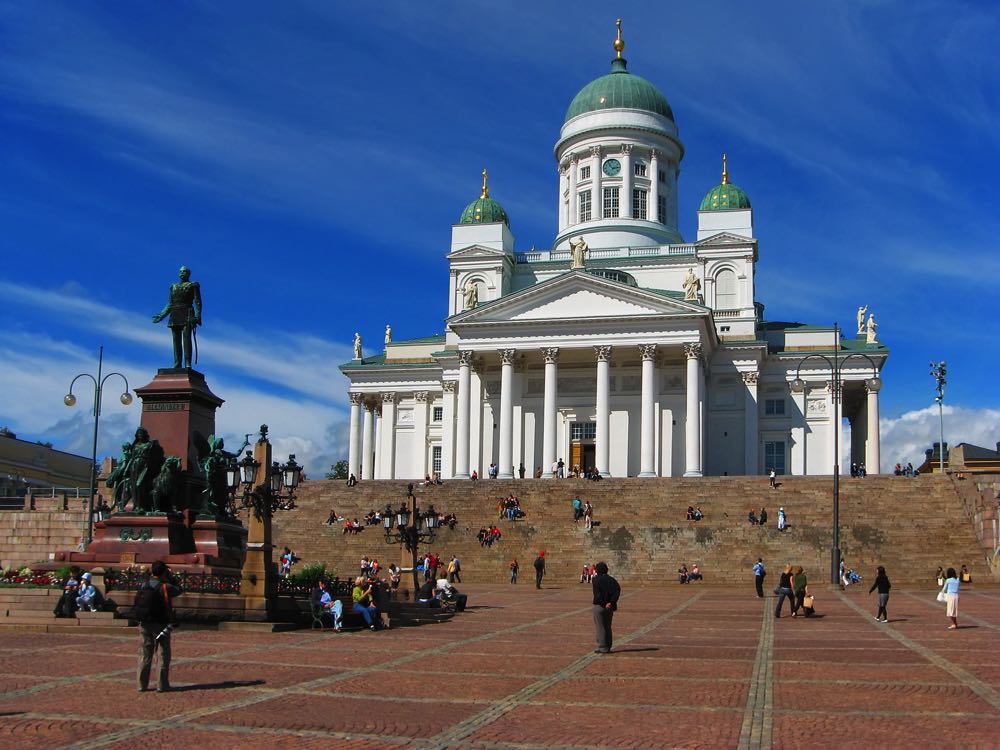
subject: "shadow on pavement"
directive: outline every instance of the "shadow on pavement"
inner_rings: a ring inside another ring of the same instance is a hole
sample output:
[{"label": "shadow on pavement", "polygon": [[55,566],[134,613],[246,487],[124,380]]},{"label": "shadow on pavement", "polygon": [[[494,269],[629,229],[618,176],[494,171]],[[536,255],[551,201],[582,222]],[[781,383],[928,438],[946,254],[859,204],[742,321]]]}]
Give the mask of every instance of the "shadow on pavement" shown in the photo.
[{"label": "shadow on pavement", "polygon": [[258,679],[256,680],[231,680],[215,683],[208,683],[185,685],[172,687],[171,692],[183,692],[201,690],[208,690],[229,689],[243,687],[256,686],[266,684],[265,680]]}]

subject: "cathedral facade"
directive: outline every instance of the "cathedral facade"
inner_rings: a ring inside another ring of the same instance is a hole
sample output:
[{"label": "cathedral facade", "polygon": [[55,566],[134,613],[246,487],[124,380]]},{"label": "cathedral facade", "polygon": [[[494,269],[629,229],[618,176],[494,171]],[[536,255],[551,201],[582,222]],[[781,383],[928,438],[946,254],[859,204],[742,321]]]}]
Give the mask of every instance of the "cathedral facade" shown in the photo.
[{"label": "cathedral facade", "polygon": [[835,463],[864,464],[869,473],[879,472],[878,398],[887,350],[877,339],[875,321],[858,309],[857,331],[767,320],[754,288],[758,248],[750,198],[730,180],[724,156],[721,181],[700,202],[696,241],[684,242],[678,230],[677,179],[684,150],[670,105],[656,86],[628,70],[620,28],[610,72],[586,85],[571,102],[554,151],[559,169],[558,230],[550,250],[517,251],[506,212],[490,194],[485,170],[480,197],[468,205],[452,229],[447,278],[448,315],[443,334],[394,343],[389,332],[382,355],[364,357],[357,342],[354,359],[339,368],[350,379],[349,471],[360,479],[421,479],[436,472],[443,478],[485,477],[492,463],[500,478],[553,474],[554,467],[596,471],[605,476],[675,476],[832,473]]}]

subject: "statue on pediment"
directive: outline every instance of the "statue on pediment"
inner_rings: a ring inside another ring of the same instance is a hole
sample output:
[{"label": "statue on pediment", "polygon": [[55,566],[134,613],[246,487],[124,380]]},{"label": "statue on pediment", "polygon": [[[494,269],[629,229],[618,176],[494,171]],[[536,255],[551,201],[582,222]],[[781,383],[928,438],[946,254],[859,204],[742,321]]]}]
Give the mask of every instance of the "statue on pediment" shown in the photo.
[{"label": "statue on pediment", "polygon": [[692,268],[689,268],[683,282],[683,288],[685,293],[684,300],[698,301],[701,285],[700,281],[694,273]]},{"label": "statue on pediment", "polygon": [[869,315],[866,327],[866,344],[873,344],[877,343],[876,335],[877,325],[873,313]]},{"label": "statue on pediment", "polygon": [[580,237],[576,240],[571,240],[570,245],[572,256],[570,270],[585,268],[585,256],[589,249],[584,237]]}]

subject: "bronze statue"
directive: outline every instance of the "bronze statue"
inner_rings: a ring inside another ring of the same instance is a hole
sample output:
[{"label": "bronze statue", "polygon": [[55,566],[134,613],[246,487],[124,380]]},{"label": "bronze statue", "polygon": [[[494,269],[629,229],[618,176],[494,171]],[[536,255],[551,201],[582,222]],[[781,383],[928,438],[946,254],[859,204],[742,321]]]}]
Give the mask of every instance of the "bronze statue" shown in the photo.
[{"label": "bronze statue", "polygon": [[153,482],[160,473],[165,461],[164,451],[156,440],[151,440],[148,431],[140,426],[136,431],[134,440],[131,446],[131,458],[129,462],[128,477],[129,491],[133,504],[133,513],[151,513],[159,510],[155,503],[153,493]]},{"label": "bronze statue", "polygon": [[229,489],[226,474],[228,466],[249,446],[249,434],[247,434],[241,447],[235,454],[224,450],[224,440],[213,435],[208,438],[207,442],[196,440],[201,466],[207,484],[202,494],[202,505],[199,513],[205,515],[218,515],[229,506]]},{"label": "bronze statue", "polygon": [[127,504],[131,498],[130,487],[128,480],[132,448],[131,443],[122,443],[122,454],[116,466],[106,479],[106,485],[109,489],[113,489],[113,512],[117,513],[125,510]]},{"label": "bronze statue", "polygon": [[169,315],[168,325],[172,332],[173,340],[174,368],[181,368],[183,355],[184,368],[191,369],[193,348],[194,352],[194,362],[197,363],[197,340],[196,329],[202,322],[202,302],[199,282],[190,282],[190,271],[186,266],[182,266],[179,273],[180,281],[170,286],[167,304],[161,312],[153,316],[153,322],[158,323]]}]

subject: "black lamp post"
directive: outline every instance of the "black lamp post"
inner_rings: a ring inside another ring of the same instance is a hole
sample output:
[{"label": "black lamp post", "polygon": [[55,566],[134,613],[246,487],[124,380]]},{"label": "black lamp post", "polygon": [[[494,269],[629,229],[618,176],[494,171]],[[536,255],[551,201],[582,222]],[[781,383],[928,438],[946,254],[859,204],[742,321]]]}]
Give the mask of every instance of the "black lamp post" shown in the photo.
[{"label": "black lamp post", "polygon": [[102,377],[103,357],[103,345],[99,350],[99,363],[96,377],[88,373],[82,373],[75,376],[71,382],[68,393],[64,398],[64,404],[69,407],[74,407],[77,401],[72,389],[79,378],[90,378],[94,384],[94,405],[93,409],[94,419],[90,492],[88,503],[86,533],[84,541],[84,548],[89,545],[93,537],[93,521],[94,499],[96,494],[97,476],[97,452],[98,430],[104,386],[107,380],[111,377],[117,375],[124,381],[125,389],[118,399],[125,406],[132,404],[133,397],[129,391],[128,379],[120,372],[110,372]]},{"label": "black lamp post", "polygon": [[820,354],[812,354],[801,360],[797,368],[795,378],[790,385],[792,391],[796,393],[805,392],[806,382],[800,378],[801,366],[811,359],[821,359],[831,368],[832,403],[835,426],[833,438],[834,457],[833,472],[833,498],[832,521],[833,530],[831,556],[831,584],[839,583],[839,570],[841,557],[839,519],[839,448],[840,420],[839,405],[841,397],[842,375],[843,365],[850,359],[856,357],[866,359],[872,368],[874,376],[866,381],[871,388],[878,389],[881,385],[877,365],[866,353],[851,353],[843,357],[838,356],[840,341],[839,337],[840,331],[839,327],[835,322],[834,327],[835,342],[832,359]]},{"label": "black lamp post", "polygon": [[[227,483],[234,498],[239,500],[243,508],[251,508],[258,518],[271,515],[278,510],[287,510],[294,507],[295,491],[300,481],[302,467],[296,463],[294,454],[289,454],[289,459],[284,465],[274,461],[268,469],[262,483],[255,486],[258,470],[261,465],[248,449],[243,459],[238,462],[233,459],[226,471]],[[242,494],[237,498],[237,491],[242,485]]]}]

